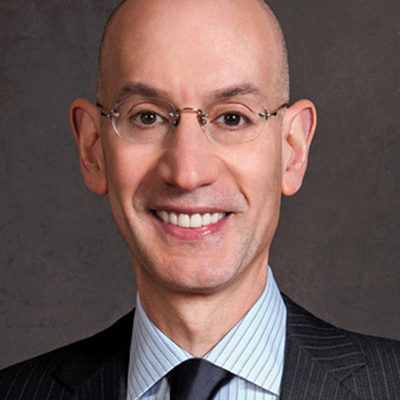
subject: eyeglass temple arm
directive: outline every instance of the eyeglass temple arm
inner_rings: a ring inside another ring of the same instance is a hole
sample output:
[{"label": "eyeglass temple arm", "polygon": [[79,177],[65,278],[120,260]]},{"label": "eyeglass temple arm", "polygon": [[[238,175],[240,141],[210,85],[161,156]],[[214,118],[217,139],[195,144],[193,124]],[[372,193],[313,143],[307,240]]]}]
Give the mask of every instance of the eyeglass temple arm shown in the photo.
[{"label": "eyeglass temple arm", "polygon": [[285,103],[283,104],[277,108],[274,112],[270,113],[269,113],[266,109],[264,113],[260,113],[258,114],[262,117],[265,117],[265,119],[268,119],[269,117],[276,116],[281,109],[289,107],[289,104],[287,103]]},{"label": "eyeglass temple arm", "polygon": [[111,111],[108,113],[107,114],[104,110],[104,107],[98,102],[96,102],[96,107],[99,108],[100,113],[101,115],[110,119],[111,119],[111,118],[113,114],[113,112]]}]

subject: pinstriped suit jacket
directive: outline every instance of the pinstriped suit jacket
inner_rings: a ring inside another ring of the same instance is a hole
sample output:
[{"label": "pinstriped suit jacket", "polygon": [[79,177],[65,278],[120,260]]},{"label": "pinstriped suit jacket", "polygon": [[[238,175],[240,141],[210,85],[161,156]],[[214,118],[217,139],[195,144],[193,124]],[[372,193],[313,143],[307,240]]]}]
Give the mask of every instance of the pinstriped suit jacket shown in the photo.
[{"label": "pinstriped suit jacket", "polygon": [[[400,342],[351,333],[337,328],[316,318],[284,296],[288,311],[284,372],[280,400],[400,400]],[[8,368],[0,372],[0,400],[125,400],[127,375],[133,318],[132,312],[104,331],[92,337]]]}]

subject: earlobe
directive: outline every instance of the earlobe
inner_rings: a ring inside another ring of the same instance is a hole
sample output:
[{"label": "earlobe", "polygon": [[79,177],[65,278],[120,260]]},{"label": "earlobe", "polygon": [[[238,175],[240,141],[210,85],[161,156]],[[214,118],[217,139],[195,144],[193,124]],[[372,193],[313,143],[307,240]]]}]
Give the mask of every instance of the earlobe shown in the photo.
[{"label": "earlobe", "polygon": [[70,110],[70,121],[79,153],[80,167],[86,186],[94,193],[100,195],[106,195],[108,190],[105,171],[104,158],[98,124],[98,111],[96,107],[88,101],[84,99],[77,99],[72,104]]},{"label": "earlobe", "polygon": [[307,165],[309,150],[316,126],[316,111],[313,103],[308,100],[300,100],[287,109],[283,118],[282,124],[283,134],[282,157],[282,194],[287,196],[292,195],[300,189]]}]

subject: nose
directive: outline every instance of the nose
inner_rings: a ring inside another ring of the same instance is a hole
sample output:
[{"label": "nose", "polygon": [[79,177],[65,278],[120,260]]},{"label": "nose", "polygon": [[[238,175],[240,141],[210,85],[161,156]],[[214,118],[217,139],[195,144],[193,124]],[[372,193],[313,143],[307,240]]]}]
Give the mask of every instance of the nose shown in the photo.
[{"label": "nose", "polygon": [[168,184],[173,186],[183,192],[188,192],[196,190],[197,188],[213,184],[218,178],[220,170],[220,162],[217,157],[215,145],[210,142],[206,134],[199,123],[198,113],[189,111],[181,114],[180,121],[164,144],[164,152],[158,164],[158,173],[161,180]]}]

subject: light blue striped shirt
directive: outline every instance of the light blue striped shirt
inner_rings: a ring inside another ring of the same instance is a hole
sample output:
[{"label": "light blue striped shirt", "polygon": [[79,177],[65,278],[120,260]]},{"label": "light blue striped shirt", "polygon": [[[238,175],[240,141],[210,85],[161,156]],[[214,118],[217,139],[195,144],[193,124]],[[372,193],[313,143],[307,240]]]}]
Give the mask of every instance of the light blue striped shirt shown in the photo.
[{"label": "light blue striped shirt", "polygon": [[[264,291],[258,300],[248,312],[223,338],[204,358],[210,362],[233,373],[235,377],[219,391],[215,398],[218,400],[239,399],[254,400],[279,400],[280,388],[283,370],[286,323],[286,308],[273,276],[271,269],[269,269],[267,283]],[[132,338],[128,377],[128,387],[127,400],[169,400],[169,385],[165,375],[176,366],[192,356],[174,343],[166,336],[149,320],[142,307],[138,295]]]}]

